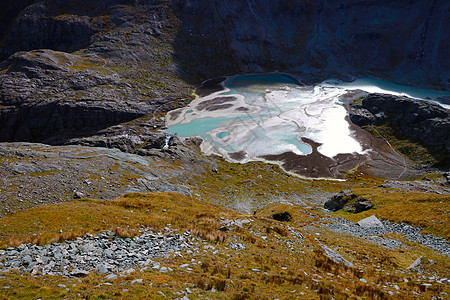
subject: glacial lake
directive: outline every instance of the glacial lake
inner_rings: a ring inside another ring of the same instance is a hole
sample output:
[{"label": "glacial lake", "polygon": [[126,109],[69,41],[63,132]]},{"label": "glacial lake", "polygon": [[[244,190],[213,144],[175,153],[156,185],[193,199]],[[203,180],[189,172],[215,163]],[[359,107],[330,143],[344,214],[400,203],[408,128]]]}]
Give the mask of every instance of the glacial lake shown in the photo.
[{"label": "glacial lake", "polygon": [[[287,74],[271,74],[234,76],[226,78],[222,84],[223,89],[202,97],[198,97],[186,107],[168,113],[166,120],[169,134],[176,134],[180,137],[200,137],[203,141],[200,149],[206,155],[217,154],[232,162],[262,161],[262,156],[292,152],[298,155],[306,155],[312,152],[311,146],[303,141],[303,137],[321,144],[317,150],[323,155],[331,158],[338,154],[365,153],[369,149],[364,149],[355,138],[346,119],[347,113],[340,97],[354,90],[361,90],[372,93],[382,93],[400,95],[431,101],[450,96],[450,92],[426,90],[403,86],[377,79],[358,79],[352,82],[347,82],[331,79],[312,86],[305,86]],[[450,105],[439,103],[448,109]]]}]

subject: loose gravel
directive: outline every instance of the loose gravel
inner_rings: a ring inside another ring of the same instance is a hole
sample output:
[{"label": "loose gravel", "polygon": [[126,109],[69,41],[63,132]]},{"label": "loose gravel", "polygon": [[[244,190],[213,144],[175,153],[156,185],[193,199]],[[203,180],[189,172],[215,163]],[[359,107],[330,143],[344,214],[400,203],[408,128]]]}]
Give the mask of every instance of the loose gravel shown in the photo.
[{"label": "loose gravel", "polygon": [[443,238],[434,236],[429,234],[424,235],[419,232],[423,229],[419,228],[403,223],[391,223],[390,221],[382,220],[383,227],[363,228],[351,221],[341,218],[323,218],[322,221],[330,222],[322,224],[322,225],[335,232],[344,233],[371,240],[376,243],[387,247],[391,249],[397,248],[401,245],[400,241],[393,239],[388,239],[380,237],[385,234],[392,233],[396,233],[403,234],[408,240],[420,243],[425,246],[434,250],[442,253],[447,256],[450,256],[450,243]]},{"label": "loose gravel", "polygon": [[95,236],[88,234],[73,241],[67,241],[63,243],[54,243],[43,246],[23,244],[18,247],[11,247],[5,250],[0,250],[0,272],[7,272],[14,269],[18,269],[35,275],[42,274],[82,277],[87,275],[94,270],[104,274],[112,272],[121,272],[125,269],[140,265],[146,266],[153,263],[152,258],[161,257],[186,249],[193,248],[191,243],[195,238],[191,233],[187,232],[183,234],[159,233],[146,229],[142,234],[133,238],[122,238],[117,236],[112,232],[99,233]]}]

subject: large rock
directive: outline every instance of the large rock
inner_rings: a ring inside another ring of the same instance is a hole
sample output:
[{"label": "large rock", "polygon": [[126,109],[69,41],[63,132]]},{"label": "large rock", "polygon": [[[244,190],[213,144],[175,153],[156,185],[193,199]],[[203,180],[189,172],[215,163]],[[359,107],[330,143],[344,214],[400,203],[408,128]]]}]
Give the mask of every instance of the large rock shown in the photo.
[{"label": "large rock", "polygon": [[355,202],[350,205],[344,207],[344,211],[345,210],[352,213],[359,213],[373,208],[374,206],[371,202],[371,201],[366,199],[362,197],[359,197]]},{"label": "large rock", "polygon": [[323,250],[325,255],[330,259],[336,263],[344,265],[348,267],[355,267],[354,264],[345,259],[339,254],[337,253],[327,246],[322,244],[319,241],[318,243],[321,247]]},{"label": "large rock", "polygon": [[331,199],[325,202],[324,207],[325,208],[331,211],[336,211],[342,209],[347,203],[348,202],[356,198],[357,196],[352,193],[350,192],[352,191],[342,191],[337,194],[332,196]]},{"label": "large rock", "polygon": [[374,228],[383,229],[384,227],[383,223],[374,215],[371,216],[361,220],[358,222],[357,223],[361,228],[366,229],[370,229]]}]

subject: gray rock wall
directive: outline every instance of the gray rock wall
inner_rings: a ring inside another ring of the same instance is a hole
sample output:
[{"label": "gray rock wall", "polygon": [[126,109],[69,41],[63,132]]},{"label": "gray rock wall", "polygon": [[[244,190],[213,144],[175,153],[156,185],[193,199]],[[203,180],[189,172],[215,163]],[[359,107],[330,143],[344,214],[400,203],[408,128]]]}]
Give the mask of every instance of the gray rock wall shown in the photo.
[{"label": "gray rock wall", "polygon": [[[356,75],[360,74],[387,77],[395,81],[411,83],[421,85],[425,82],[448,87],[450,59],[447,52],[450,47],[450,19],[449,14],[450,2],[444,0],[422,1],[378,1],[373,0],[359,1],[286,1],[250,0],[244,1],[193,0],[189,1],[177,1],[176,11],[183,24],[179,36],[176,55],[184,66],[183,70],[192,70],[193,76],[212,77],[219,69],[222,73],[262,71],[281,69],[290,70],[300,69],[317,73],[325,77],[335,73]],[[193,58],[199,58],[195,63],[200,63],[200,68],[194,68],[188,63]],[[214,69],[201,66],[202,62],[210,66],[214,64]]]}]

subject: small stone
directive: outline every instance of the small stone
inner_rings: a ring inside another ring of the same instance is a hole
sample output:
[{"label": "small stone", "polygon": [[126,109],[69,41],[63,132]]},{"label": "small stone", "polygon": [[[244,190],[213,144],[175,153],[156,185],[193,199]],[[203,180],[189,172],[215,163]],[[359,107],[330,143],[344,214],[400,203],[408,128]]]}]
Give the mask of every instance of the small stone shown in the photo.
[{"label": "small stone", "polygon": [[192,292],[187,286],[186,288],[186,292],[189,294],[193,293]]},{"label": "small stone", "polygon": [[76,191],[73,196],[74,199],[80,199],[84,197],[84,194],[80,192]]},{"label": "small stone", "polygon": [[223,226],[218,229],[223,232],[228,232],[229,230],[230,229],[225,226]]},{"label": "small stone", "polygon": [[63,284],[58,284],[57,286],[61,288],[66,288],[67,286]]},{"label": "small stone", "polygon": [[128,275],[136,271],[134,270],[136,269],[131,268],[126,270],[123,272],[123,273]]},{"label": "small stone", "polygon": [[143,279],[135,279],[131,281],[131,285],[138,283],[142,283],[143,281]]},{"label": "small stone", "polygon": [[364,283],[367,283],[367,280],[363,278],[360,278],[360,281]]},{"label": "small stone", "polygon": [[27,265],[31,263],[33,259],[32,258],[30,255],[25,255],[27,256],[24,256],[22,260],[23,260],[23,262],[27,264]]},{"label": "small stone", "polygon": [[414,269],[418,267],[422,262],[422,257],[420,257],[414,261],[407,269]]},{"label": "small stone", "polygon": [[70,272],[71,277],[72,276],[77,277],[84,277],[88,275],[89,273],[89,271],[79,269],[75,269]]},{"label": "small stone", "polygon": [[160,273],[167,273],[168,271],[167,267],[161,267],[159,270]]},{"label": "small stone", "polygon": [[118,278],[117,275],[113,274],[110,274],[105,277],[107,280],[114,280]]},{"label": "small stone", "polygon": [[106,274],[108,271],[107,267],[103,264],[101,264],[97,266],[97,271],[101,274]]}]

